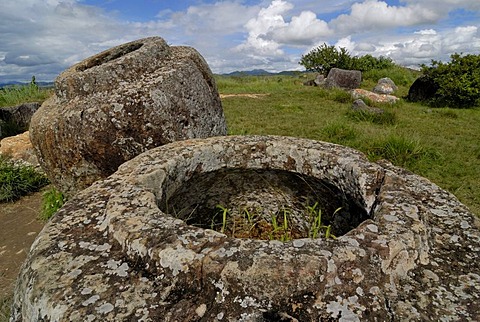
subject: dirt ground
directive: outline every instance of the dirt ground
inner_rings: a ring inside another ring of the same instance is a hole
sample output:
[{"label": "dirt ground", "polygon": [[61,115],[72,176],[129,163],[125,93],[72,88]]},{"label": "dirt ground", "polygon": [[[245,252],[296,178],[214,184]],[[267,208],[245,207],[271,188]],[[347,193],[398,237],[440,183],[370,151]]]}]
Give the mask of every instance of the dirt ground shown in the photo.
[{"label": "dirt ground", "polygon": [[12,296],[14,284],[21,266],[24,261],[35,238],[43,227],[45,223],[37,218],[41,208],[42,191],[24,197],[14,203],[0,203],[0,299],[8,298]]}]

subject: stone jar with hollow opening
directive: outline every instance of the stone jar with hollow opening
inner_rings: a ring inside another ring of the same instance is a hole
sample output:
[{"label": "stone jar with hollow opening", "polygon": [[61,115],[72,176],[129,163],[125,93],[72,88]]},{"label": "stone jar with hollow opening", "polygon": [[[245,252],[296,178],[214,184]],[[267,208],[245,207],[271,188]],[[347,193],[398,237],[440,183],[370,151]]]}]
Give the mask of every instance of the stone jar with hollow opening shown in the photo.
[{"label": "stone jar with hollow opening", "polygon": [[[452,195],[425,179],[385,162],[372,163],[362,154],[352,149],[333,144],[296,138],[268,136],[227,136],[174,142],[148,151],[122,165],[116,173],[77,194],[50,221],[34,243],[16,285],[11,321],[53,320],[122,321],[442,321],[480,321],[480,235],[478,219]],[[321,209],[325,226],[331,226],[336,239],[309,234],[308,217],[304,217],[304,209],[317,203]],[[299,234],[275,235],[272,219],[276,215],[281,227],[283,218],[287,218],[289,228]],[[252,231],[262,227],[267,234],[245,235],[244,224],[253,214],[261,218],[250,227]],[[229,210],[225,219],[216,216],[217,204]],[[251,215],[245,215],[242,209],[248,209]]]},{"label": "stone jar with hollow opening", "polygon": [[56,79],[54,95],[43,104],[31,120],[30,135],[41,165],[53,183],[63,192],[71,196],[94,182],[115,172],[119,165],[148,149],[178,140],[226,135],[226,125],[221,103],[213,75],[205,61],[195,49],[189,47],[169,46],[159,36],[138,40],[115,47],[82,61],[60,74]]}]

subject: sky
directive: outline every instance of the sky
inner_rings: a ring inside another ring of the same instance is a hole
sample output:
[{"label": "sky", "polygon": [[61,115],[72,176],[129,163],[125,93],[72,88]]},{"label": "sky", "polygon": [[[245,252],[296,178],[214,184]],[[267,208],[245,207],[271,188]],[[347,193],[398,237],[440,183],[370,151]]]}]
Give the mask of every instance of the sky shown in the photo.
[{"label": "sky", "polygon": [[4,0],[0,0],[0,81],[29,81],[33,75],[40,81],[53,81],[63,70],[88,57],[122,43],[150,36],[161,36],[171,45],[186,45],[196,48],[205,59],[214,73],[227,73],[239,70],[263,69],[273,72],[288,70],[304,70],[299,63],[301,56],[324,43],[346,48],[352,56],[360,55],[387,56],[402,66],[417,67],[421,64],[429,64],[432,59],[448,61],[452,53],[480,54],[480,0],[251,0]]}]

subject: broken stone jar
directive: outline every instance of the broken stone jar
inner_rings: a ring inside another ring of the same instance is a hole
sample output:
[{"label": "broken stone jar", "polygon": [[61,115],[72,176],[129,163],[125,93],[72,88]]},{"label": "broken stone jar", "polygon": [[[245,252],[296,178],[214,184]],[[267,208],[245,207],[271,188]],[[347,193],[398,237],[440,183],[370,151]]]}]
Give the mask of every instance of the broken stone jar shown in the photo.
[{"label": "broken stone jar", "polygon": [[47,225],[34,244],[17,282],[12,313],[14,320],[160,321],[420,321],[448,319],[467,321],[479,320],[480,260],[480,237],[478,219],[452,195],[425,179],[385,162],[380,164],[369,162],[364,155],[352,149],[328,143],[295,138],[267,136],[230,136],[176,142],[150,150],[122,165],[115,174],[79,193],[66,204]]}]

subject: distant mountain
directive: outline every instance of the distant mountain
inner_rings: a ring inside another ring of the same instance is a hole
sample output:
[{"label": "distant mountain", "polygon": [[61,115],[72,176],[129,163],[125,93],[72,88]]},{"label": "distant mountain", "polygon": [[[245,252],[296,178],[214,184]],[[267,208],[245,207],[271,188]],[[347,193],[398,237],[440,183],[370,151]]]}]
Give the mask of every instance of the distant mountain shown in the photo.
[{"label": "distant mountain", "polygon": [[269,72],[265,70],[261,69],[253,69],[255,70],[245,71],[236,71],[221,75],[228,76],[263,76],[284,75],[298,75],[304,73],[300,71],[284,71],[276,73]]},{"label": "distant mountain", "polygon": [[[23,82],[13,81],[10,81],[6,82],[0,82],[0,88],[11,86],[21,86],[28,85],[31,83],[29,82]],[[38,81],[40,82],[36,82],[39,87],[53,87],[55,83],[51,82],[44,82]]]},{"label": "distant mountain", "polygon": [[0,82],[0,88],[3,87],[7,86],[22,85],[27,84],[25,83],[14,81],[10,81],[8,82]]}]

